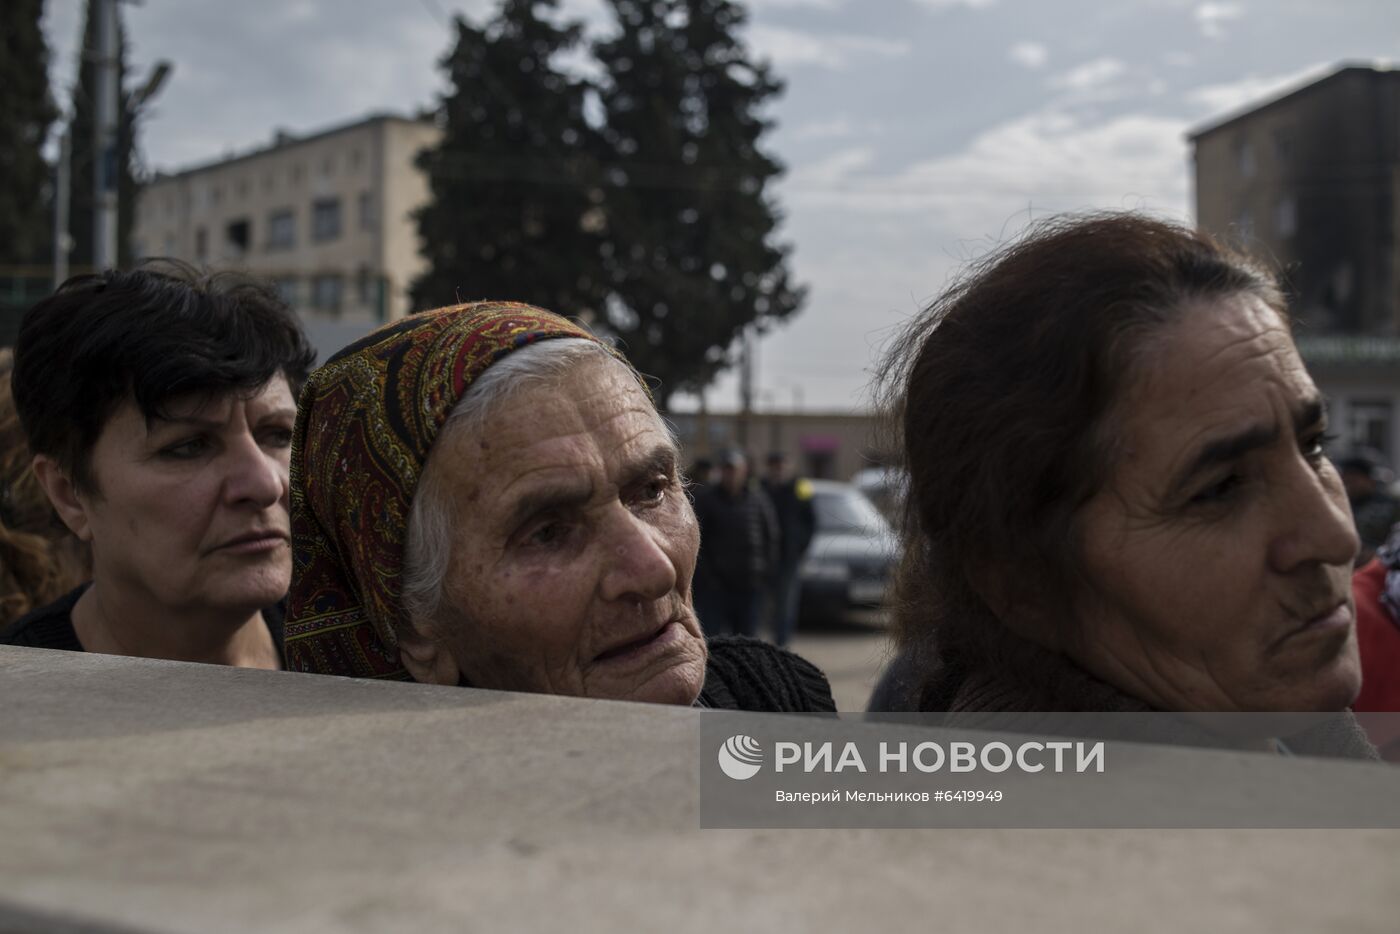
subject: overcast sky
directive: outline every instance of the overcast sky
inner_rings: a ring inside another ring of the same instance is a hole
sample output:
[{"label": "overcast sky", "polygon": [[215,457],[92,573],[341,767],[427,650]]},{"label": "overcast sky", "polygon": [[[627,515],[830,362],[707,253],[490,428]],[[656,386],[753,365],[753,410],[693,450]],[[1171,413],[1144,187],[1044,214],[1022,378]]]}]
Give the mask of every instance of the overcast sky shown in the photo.
[{"label": "overcast sky", "polygon": [[[1187,129],[1349,61],[1388,61],[1400,56],[1400,1],[1384,0],[752,0],[748,40],[787,83],[768,146],[790,169],[776,189],[797,278],[811,288],[806,309],[761,344],[758,369],[759,407],[858,408],[884,339],[944,286],[962,263],[1012,236],[1029,220],[1065,210],[1132,207],[1186,220],[1192,216]],[[385,108],[406,113],[434,102],[443,85],[436,63],[447,49],[449,15],[458,11],[476,19],[495,5],[489,0],[145,0],[123,8],[138,77],[158,58],[176,65],[140,137],[147,166],[171,170],[268,142],[277,127],[303,133]],[[47,0],[46,25],[56,82],[73,82],[83,0]],[[736,407],[735,379],[725,378],[708,393],[713,409]],[[598,0],[565,0],[568,11],[603,24]]]}]

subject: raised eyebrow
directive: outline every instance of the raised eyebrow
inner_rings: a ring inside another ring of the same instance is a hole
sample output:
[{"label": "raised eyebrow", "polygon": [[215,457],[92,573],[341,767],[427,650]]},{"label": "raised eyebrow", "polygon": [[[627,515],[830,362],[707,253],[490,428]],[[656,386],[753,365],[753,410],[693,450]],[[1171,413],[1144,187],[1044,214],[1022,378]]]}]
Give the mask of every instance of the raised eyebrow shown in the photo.
[{"label": "raised eyebrow", "polygon": [[1235,434],[1209,441],[1176,476],[1170,487],[1171,495],[1179,493],[1199,474],[1220,464],[1230,462],[1250,452],[1274,443],[1279,437],[1278,426],[1255,425]]},{"label": "raised eyebrow", "polygon": [[586,505],[593,496],[591,487],[587,486],[571,487],[546,487],[526,492],[513,505],[508,516],[508,528],[513,531],[534,517],[550,511],[576,509]]},{"label": "raised eyebrow", "polygon": [[1328,421],[1328,407],[1326,401],[1318,395],[1305,400],[1295,411],[1294,416],[1295,429],[1299,433]]},{"label": "raised eyebrow", "polygon": [[674,475],[679,460],[677,451],[674,445],[662,443],[655,446],[641,459],[625,466],[622,477],[622,487],[627,488],[661,473],[669,477]]}]

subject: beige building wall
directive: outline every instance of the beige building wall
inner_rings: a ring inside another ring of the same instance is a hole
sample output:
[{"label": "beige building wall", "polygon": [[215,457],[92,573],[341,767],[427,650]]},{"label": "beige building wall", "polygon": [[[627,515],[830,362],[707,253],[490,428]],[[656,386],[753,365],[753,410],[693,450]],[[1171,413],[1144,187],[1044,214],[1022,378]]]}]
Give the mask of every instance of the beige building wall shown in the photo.
[{"label": "beige building wall", "polygon": [[783,451],[796,472],[812,478],[848,481],[861,469],[892,463],[876,416],[862,413],[797,413],[766,412],[749,414],[747,423],[736,413],[674,413],[668,416],[681,442],[686,466],[702,456],[713,459],[729,448],[742,448],[757,465],[772,451]]},{"label": "beige building wall", "polygon": [[414,212],[427,203],[430,194],[426,175],[414,167],[416,157],[423,149],[436,145],[442,133],[434,124],[404,121],[398,124],[383,136],[385,164],[397,168],[385,175],[383,240],[381,261],[388,277],[391,296],[390,319],[400,317],[412,311],[407,290],[424,269]]},{"label": "beige building wall", "polygon": [[137,197],[135,233],[137,255],[171,257],[214,268],[237,268],[275,281],[287,300],[308,319],[367,325],[403,316],[408,310],[407,288],[421,267],[412,212],[427,199],[426,181],[412,163],[418,150],[435,142],[439,132],[431,123],[389,115],[380,115],[297,139],[281,133],[269,148],[149,181]]}]

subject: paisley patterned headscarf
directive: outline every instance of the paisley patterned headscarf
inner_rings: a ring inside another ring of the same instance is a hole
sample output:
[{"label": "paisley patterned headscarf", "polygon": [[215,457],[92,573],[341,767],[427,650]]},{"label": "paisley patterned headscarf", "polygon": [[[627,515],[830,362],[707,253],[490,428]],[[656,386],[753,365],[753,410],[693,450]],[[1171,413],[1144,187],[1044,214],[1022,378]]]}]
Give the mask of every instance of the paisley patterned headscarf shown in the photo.
[{"label": "paisley patterned headscarf", "polygon": [[291,498],[293,578],[284,633],[287,670],[361,677],[408,679],[397,649],[395,623],[399,618],[404,541],[412,498],[435,437],[454,406],[478,376],[510,351],[544,339],[567,337],[595,339],[589,332],[547,311],[515,303],[473,303],[416,314],[381,328],[344,349],[311,375],[300,396],[292,451]]}]

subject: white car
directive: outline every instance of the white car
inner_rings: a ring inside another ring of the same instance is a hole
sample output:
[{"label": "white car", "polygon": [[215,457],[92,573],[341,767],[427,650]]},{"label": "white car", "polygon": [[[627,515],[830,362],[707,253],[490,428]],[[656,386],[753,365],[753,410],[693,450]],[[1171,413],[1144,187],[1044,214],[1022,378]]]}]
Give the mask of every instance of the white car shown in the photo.
[{"label": "white car", "polygon": [[804,620],[838,621],[853,609],[883,607],[886,603],[897,557],[896,537],[886,520],[867,497],[851,484],[816,480],[811,482],[816,523],[815,533],[800,569],[801,593],[800,617]]}]

